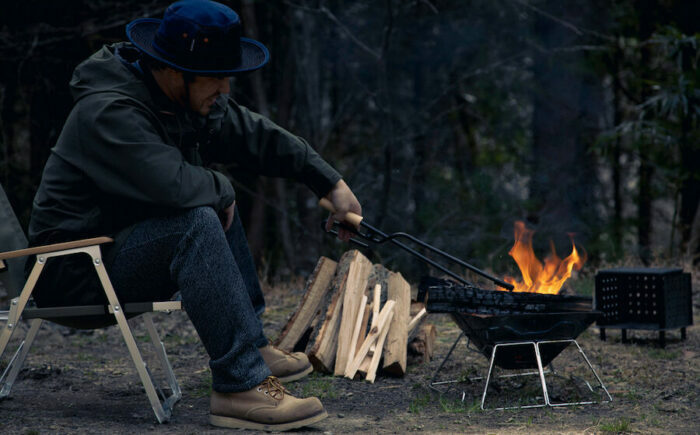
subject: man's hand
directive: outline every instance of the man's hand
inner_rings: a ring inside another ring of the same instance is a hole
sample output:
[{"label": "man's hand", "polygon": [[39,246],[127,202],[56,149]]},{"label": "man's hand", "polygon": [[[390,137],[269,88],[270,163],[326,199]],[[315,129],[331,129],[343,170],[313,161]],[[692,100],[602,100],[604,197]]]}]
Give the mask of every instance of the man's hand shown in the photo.
[{"label": "man's hand", "polygon": [[221,211],[220,216],[221,223],[224,231],[228,231],[231,226],[234,217],[235,207],[235,199],[230,206]]},{"label": "man's hand", "polygon": [[[336,212],[330,214],[326,224],[326,231],[330,231],[334,220],[340,222],[344,222],[346,213],[352,212],[361,216],[362,212],[361,206],[357,199],[345,182],[341,178],[326,197],[329,201],[330,200]],[[339,228],[338,235],[339,239],[346,242],[352,237],[353,233],[343,228]]]}]

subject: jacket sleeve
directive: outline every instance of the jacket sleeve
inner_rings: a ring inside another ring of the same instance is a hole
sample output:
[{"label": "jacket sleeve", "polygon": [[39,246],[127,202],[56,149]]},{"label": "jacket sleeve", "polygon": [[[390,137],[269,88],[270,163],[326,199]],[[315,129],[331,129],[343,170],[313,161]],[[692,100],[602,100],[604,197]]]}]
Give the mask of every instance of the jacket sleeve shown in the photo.
[{"label": "jacket sleeve", "polygon": [[292,178],[305,184],[319,197],[325,196],[342,177],[339,173],[318,154],[304,139],[289,132],[265,117],[237,104],[230,98],[221,127],[221,133],[215,142],[212,150],[203,150],[205,156],[222,163],[231,164],[262,175],[277,177]]},{"label": "jacket sleeve", "polygon": [[[221,173],[186,162],[179,149],[164,142],[157,130],[158,123],[147,109],[128,99],[124,98],[104,102],[100,100],[91,102],[84,101],[79,104],[77,115],[72,121],[78,123],[71,128],[76,133],[73,139],[79,141],[79,147],[56,148],[55,152],[69,162],[81,168],[99,189],[109,194],[117,195],[155,205],[182,209],[200,206],[210,206],[218,212],[230,205],[235,199],[235,193],[228,179]],[[73,152],[70,148],[78,150]]]}]

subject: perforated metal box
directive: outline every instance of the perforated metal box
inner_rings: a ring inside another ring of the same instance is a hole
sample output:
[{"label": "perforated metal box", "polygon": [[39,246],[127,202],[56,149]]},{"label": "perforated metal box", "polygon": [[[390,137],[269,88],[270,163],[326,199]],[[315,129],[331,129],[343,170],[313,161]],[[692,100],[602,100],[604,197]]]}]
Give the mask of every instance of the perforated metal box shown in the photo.
[{"label": "perforated metal box", "polygon": [[[618,268],[598,271],[595,281],[595,308],[603,313],[597,322],[598,327],[623,329],[623,340],[625,329],[639,329],[665,331],[670,329],[683,328],[692,325],[692,297],[691,276],[680,269],[662,268]],[[601,338],[604,338],[604,329],[601,329]],[[665,339],[661,336],[662,346]],[[681,334],[685,336],[684,328]]]}]

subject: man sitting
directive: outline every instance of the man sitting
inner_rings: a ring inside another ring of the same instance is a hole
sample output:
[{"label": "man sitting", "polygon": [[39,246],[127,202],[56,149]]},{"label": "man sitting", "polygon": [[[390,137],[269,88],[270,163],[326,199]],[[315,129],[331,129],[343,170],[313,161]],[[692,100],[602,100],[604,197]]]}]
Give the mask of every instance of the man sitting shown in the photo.
[{"label": "man sitting", "polygon": [[[269,53],[262,43],[240,36],[241,24],[237,13],[223,5],[209,0],[183,0],[168,7],[162,19],[136,19],[126,29],[130,42],[107,45],[77,67],[70,84],[75,103],[46,165],[34,202],[29,231],[30,244],[37,245],[111,234],[116,242],[105,247],[104,262],[121,303],[169,299],[177,290],[210,358],[213,382],[210,422],[221,427],[284,430],[311,424],[325,418],[327,414],[318,398],[295,399],[280,383],[305,377],[313,369],[303,353],[288,354],[271,346],[265,338],[260,317],[266,305],[235,205],[235,193],[227,177],[203,165],[221,162],[265,175],[292,178],[306,184],[320,197],[328,197],[337,211],[329,219],[342,220],[348,210],[361,215],[361,206],[340,175],[313,150],[307,142],[228,98],[230,76],[258,69],[268,62]],[[83,255],[49,259],[34,296],[39,306],[105,303],[89,260]]]}]

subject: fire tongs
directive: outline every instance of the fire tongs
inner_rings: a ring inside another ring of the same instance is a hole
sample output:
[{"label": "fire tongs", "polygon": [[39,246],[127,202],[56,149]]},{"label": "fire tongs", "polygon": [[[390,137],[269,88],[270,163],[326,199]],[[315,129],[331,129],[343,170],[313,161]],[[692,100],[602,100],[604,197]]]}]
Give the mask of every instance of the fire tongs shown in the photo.
[{"label": "fire tongs", "polygon": [[[443,258],[460,265],[485,278],[491,281],[495,284],[510,291],[513,291],[514,286],[468,263],[424,242],[409,234],[402,232],[396,232],[387,234],[366,222],[363,217],[349,211],[345,217],[345,221],[353,225],[335,222],[334,226],[340,226],[350,231],[363,240],[376,244],[381,244],[388,241],[421,260],[441,271],[465,285],[472,285],[467,280],[431,259],[425,256],[396,239],[406,239],[422,247]],[[333,213],[335,210],[331,202],[325,198],[322,198],[319,203],[321,207]],[[354,238],[350,241],[363,247],[368,247],[368,245]],[[337,235],[337,230],[331,230],[330,233]],[[359,231],[361,227],[367,230],[364,232]]]}]

